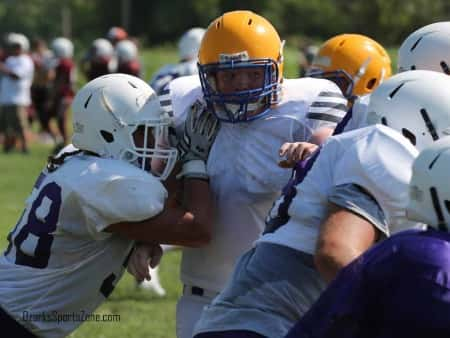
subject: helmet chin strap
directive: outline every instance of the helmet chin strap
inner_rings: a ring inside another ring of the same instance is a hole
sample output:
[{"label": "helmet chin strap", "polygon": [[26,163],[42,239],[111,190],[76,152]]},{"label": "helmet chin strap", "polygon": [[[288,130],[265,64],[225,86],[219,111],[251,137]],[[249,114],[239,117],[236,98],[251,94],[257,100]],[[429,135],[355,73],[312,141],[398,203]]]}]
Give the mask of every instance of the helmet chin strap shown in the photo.
[{"label": "helmet chin strap", "polygon": [[[244,112],[240,112],[240,115],[244,113],[245,114],[250,115],[255,111],[262,107],[264,98],[260,98],[257,102],[247,104],[247,110]],[[225,103],[224,105],[227,110],[233,114],[233,116],[236,116],[236,113],[240,110],[242,106],[241,104]]]}]

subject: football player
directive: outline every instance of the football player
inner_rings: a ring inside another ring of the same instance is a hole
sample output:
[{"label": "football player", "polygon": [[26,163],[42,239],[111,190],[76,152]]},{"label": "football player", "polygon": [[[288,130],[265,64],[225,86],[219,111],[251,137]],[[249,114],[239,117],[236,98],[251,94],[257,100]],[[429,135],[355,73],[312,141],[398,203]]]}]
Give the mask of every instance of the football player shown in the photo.
[{"label": "football player", "polygon": [[[183,249],[181,268],[181,280],[184,285],[183,294],[177,305],[177,337],[192,337],[192,330],[202,310],[223,288],[233,269],[237,258],[250,247],[264,229],[265,214],[291,174],[277,165],[279,147],[285,142],[295,140],[310,140],[324,131],[323,138],[329,135],[336,123],[346,112],[346,100],[334,82],[322,79],[305,78],[292,80],[283,78],[283,43],[274,27],[264,18],[250,11],[232,11],[224,14],[210,24],[202,40],[199,51],[199,75],[178,78],[170,82],[162,97],[162,104],[173,116],[175,126],[182,126],[187,112],[194,106],[198,109],[213,112],[222,123],[207,163],[207,171],[211,179],[211,188],[217,211],[214,221],[212,241],[207,246],[197,249]],[[315,101],[316,114],[307,119],[306,114]],[[316,141],[323,141],[320,136]]]},{"label": "football player", "polygon": [[327,143],[306,162],[299,162],[295,172],[295,178],[283,190],[283,194],[275,202],[266,222],[265,234],[256,242],[255,246],[241,257],[226,287],[203,312],[195,330],[195,338],[230,337],[283,337],[288,331],[304,314],[323,291],[327,281],[332,280],[340,269],[381,239],[404,229],[423,226],[405,218],[405,214],[412,163],[417,152],[448,133],[450,126],[450,77],[431,71],[413,71],[400,74],[382,83],[372,94],[369,107],[369,122],[377,125],[348,132],[328,139]]},{"label": "football player", "polygon": [[6,35],[6,58],[3,63],[0,60],[0,133],[4,135],[3,146],[3,150],[6,154],[16,147],[16,140],[19,139],[21,143],[21,151],[26,154],[28,150],[26,132],[26,109],[31,104],[30,89],[34,72],[34,65],[32,60],[28,54],[29,48],[29,41],[27,37],[20,33],[10,33]]},{"label": "football player", "polygon": [[[10,337],[64,337],[71,332],[110,295],[122,274],[135,239],[151,245],[151,265],[156,265],[162,251],[155,242],[199,247],[210,240],[210,221],[212,217],[212,208],[205,162],[218,125],[213,115],[206,112],[192,111],[188,114],[183,145],[182,172],[178,175],[184,186],[184,205],[179,207],[168,203],[174,193],[164,187],[176,161],[178,151],[168,144],[169,117],[162,111],[157,96],[147,84],[138,78],[123,74],[112,74],[95,79],[84,86],[77,94],[73,102],[73,140],[74,151],[62,153],[50,159],[46,169],[39,175],[21,217],[8,236],[9,245],[0,259],[0,323]],[[73,318],[62,322],[59,318]]]},{"label": "football player", "polygon": [[[370,94],[378,85],[391,76],[391,61],[389,55],[381,45],[374,40],[366,36],[358,34],[341,34],[331,38],[322,44],[308,71],[306,76],[329,79],[337,84],[349,101],[349,111],[334,132],[334,134],[366,126],[366,115]],[[286,167],[293,167],[297,161],[305,159],[313,153],[318,147],[313,144],[299,141],[292,143],[285,143],[280,150],[280,156],[287,158],[279,163]],[[315,114],[315,107],[310,107],[310,114]]]},{"label": "football player", "polygon": [[31,57],[33,61],[35,70],[31,90],[31,96],[34,110],[37,116],[40,126],[40,132],[44,139],[45,140],[50,139],[55,140],[55,137],[50,127],[49,123],[50,119],[49,104],[51,81],[50,75],[53,62],[53,54],[49,48],[48,50],[47,43],[42,39],[38,38],[34,40],[33,39]]},{"label": "football player", "polygon": [[129,40],[123,40],[118,43],[117,44],[115,49],[117,58],[117,72],[132,75],[137,77],[141,77],[141,66],[138,60],[138,52],[137,47],[133,41]]},{"label": "football player", "polygon": [[201,41],[205,32],[205,29],[197,27],[195,28],[191,28],[182,35],[178,43],[178,51],[180,62],[177,64],[169,64],[164,66],[159,70],[156,73],[151,80],[150,84],[159,95],[169,82],[178,77],[192,75],[198,73],[197,64],[197,56]]},{"label": "football player", "polygon": [[115,71],[117,62],[114,57],[114,47],[107,39],[99,38],[93,41],[91,46],[89,50],[81,62],[82,68],[86,76],[89,81],[94,79],[100,76],[112,73]]},{"label": "football player", "polygon": [[50,116],[56,117],[58,129],[61,136],[63,144],[61,145],[57,145],[57,149],[68,143],[67,120],[67,111],[73,99],[74,94],[75,72],[75,65],[73,59],[73,44],[68,38],[60,37],[53,40],[51,46],[55,59],[55,63],[51,73],[52,73],[53,82],[51,91]]},{"label": "football player", "polygon": [[124,40],[128,38],[128,34],[124,28],[116,26],[112,26],[108,31],[106,35],[106,39],[115,47],[119,42]]},{"label": "football player", "polygon": [[409,230],[393,236],[377,245],[343,269],[319,299],[289,333],[286,338],[308,337],[312,338],[339,337],[345,338],[370,337],[435,337],[442,338],[450,336],[450,324],[447,317],[450,312],[449,284],[450,266],[450,189],[450,137],[446,136],[422,151],[414,162],[409,190],[409,204],[406,211],[408,218],[428,224],[429,228],[423,231]]}]

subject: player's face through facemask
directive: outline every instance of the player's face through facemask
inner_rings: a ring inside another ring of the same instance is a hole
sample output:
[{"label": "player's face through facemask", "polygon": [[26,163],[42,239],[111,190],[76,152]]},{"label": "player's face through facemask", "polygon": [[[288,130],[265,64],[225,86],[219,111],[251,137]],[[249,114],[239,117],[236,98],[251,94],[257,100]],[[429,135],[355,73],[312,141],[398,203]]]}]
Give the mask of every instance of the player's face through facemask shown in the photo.
[{"label": "player's face through facemask", "polygon": [[[265,79],[265,67],[252,67],[250,68],[243,68],[220,70],[215,74],[215,80],[218,92],[222,94],[228,95],[229,99],[233,101],[233,93],[236,93],[235,101],[241,99],[241,93],[252,93],[251,90],[257,90],[263,86]],[[253,110],[249,109],[246,116],[250,117],[258,114],[263,108],[259,107]],[[255,104],[261,99],[256,96],[253,99],[250,94],[247,102],[250,104]]]},{"label": "player's face through facemask", "polygon": [[217,71],[216,76],[217,88],[221,93],[226,94],[231,94],[235,92],[240,92],[242,91],[260,88],[263,84],[264,78],[264,67],[253,67],[255,68],[230,69]]},{"label": "player's face through facemask", "polygon": [[133,138],[138,155],[137,163],[140,168],[151,173],[157,177],[162,176],[166,170],[169,164],[168,158],[163,153],[171,148],[170,146],[167,127],[150,127],[141,125],[133,132]]}]

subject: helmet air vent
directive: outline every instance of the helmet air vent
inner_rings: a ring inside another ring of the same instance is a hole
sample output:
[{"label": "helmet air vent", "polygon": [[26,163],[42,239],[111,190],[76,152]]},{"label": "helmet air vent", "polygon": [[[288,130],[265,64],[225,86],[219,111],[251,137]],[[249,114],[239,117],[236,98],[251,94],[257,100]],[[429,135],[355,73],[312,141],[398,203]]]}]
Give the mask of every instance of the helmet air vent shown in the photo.
[{"label": "helmet air vent", "polygon": [[442,69],[445,74],[450,75],[450,68],[448,64],[444,61],[442,61],[441,60],[440,65]]},{"label": "helmet air vent", "polygon": [[397,87],[389,94],[389,98],[392,99],[393,99],[393,98],[401,88],[404,84],[403,82],[402,84],[401,84]]},{"label": "helmet air vent", "polygon": [[[438,221],[438,226],[439,230],[448,231],[448,227],[445,223],[445,219],[439,202],[439,198],[437,190],[434,186],[430,188],[430,193],[434,209],[435,209],[436,216]],[[446,206],[447,208],[447,202],[446,204],[445,202]]]},{"label": "helmet air vent", "polygon": [[101,130],[100,133],[105,141],[108,143],[112,143],[114,141],[114,137],[113,134],[107,131],[103,130]]},{"label": "helmet air vent", "polygon": [[370,79],[367,83],[366,87],[368,90],[372,90],[376,84],[377,80],[376,78],[371,78],[373,79]]},{"label": "helmet air vent", "polygon": [[129,83],[131,87],[136,88],[138,88],[136,85],[129,81],[127,82]]},{"label": "helmet air vent", "polygon": [[85,102],[84,107],[86,110],[87,108],[87,107],[91,99],[93,94],[91,93]]},{"label": "helmet air vent", "polygon": [[441,155],[443,153],[439,153],[433,160],[430,164],[428,168],[431,170],[434,165],[438,159]]},{"label": "helmet air vent", "polygon": [[435,141],[439,139],[439,136],[436,129],[429,116],[428,112],[424,109],[422,108],[420,111],[420,112],[428,130],[430,133],[432,137],[433,141]]},{"label": "helmet air vent", "polygon": [[251,17],[248,21],[248,22],[249,27],[252,23],[252,21]]},{"label": "helmet air vent", "polygon": [[412,46],[410,50],[412,52],[417,46],[421,40],[422,40],[423,36],[419,38]]},{"label": "helmet air vent", "polygon": [[403,136],[407,138],[415,147],[416,144],[416,138],[414,134],[412,132],[405,128],[402,128],[402,132]]}]

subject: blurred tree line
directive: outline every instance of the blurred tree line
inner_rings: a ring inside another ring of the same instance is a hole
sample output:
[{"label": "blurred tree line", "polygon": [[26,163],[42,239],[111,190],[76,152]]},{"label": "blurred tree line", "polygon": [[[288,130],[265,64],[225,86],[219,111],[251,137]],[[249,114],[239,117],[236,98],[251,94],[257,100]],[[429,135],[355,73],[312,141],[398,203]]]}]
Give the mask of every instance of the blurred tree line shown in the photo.
[{"label": "blurred tree line", "polygon": [[95,38],[104,36],[109,27],[117,25],[124,26],[133,35],[139,38],[146,44],[159,44],[169,41],[176,41],[182,32],[193,26],[206,26],[211,20],[225,11],[239,9],[250,9],[268,18],[275,26],[283,37],[306,36],[315,40],[323,40],[336,34],[345,32],[366,34],[387,45],[397,45],[412,31],[431,22],[450,20],[450,0],[374,0],[370,1],[354,0],[166,0],[0,0],[0,34],[11,31],[20,31],[32,38],[38,36],[49,39],[64,34],[82,45]]}]

